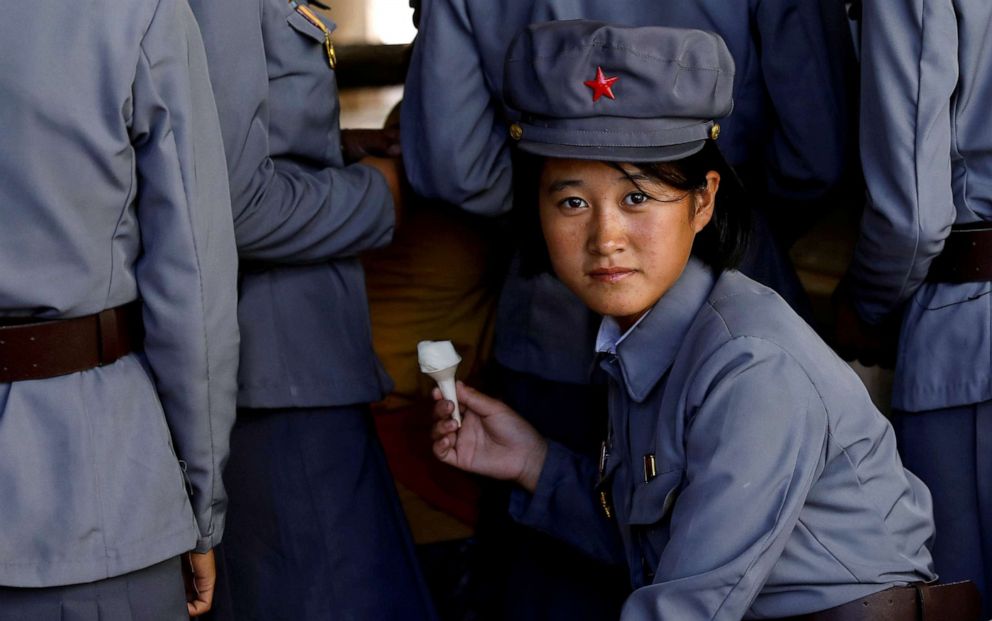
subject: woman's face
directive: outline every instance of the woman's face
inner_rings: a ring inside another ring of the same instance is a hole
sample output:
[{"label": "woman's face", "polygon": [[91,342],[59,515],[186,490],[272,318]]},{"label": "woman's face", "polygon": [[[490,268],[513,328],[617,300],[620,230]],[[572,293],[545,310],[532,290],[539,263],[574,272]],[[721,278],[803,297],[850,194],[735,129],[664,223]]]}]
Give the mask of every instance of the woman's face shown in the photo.
[{"label": "woman's face", "polygon": [[625,174],[606,163],[571,159],[549,159],[545,162],[539,186],[539,205],[542,227],[552,264],[558,277],[595,312],[614,317],[625,330],[656,303],[678,279],[687,263],[694,237],[711,219],[720,177],[714,170],[707,174],[707,187],[700,191],[685,192],[644,175],[633,165],[622,164]]}]

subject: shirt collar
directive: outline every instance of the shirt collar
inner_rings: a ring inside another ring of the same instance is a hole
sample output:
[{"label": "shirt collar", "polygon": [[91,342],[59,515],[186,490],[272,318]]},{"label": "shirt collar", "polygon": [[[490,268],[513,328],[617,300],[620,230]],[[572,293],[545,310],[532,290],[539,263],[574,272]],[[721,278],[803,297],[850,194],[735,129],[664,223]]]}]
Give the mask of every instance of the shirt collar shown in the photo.
[{"label": "shirt collar", "polygon": [[711,292],[716,279],[711,269],[696,258],[691,256],[682,274],[669,291],[622,336],[619,327],[612,318],[604,318],[597,339],[597,352],[616,353],[625,387],[632,400],[642,402],[671,366],[690,326]]},{"label": "shirt collar", "polygon": [[601,322],[597,336],[596,343],[596,353],[617,354],[617,348],[650,313],[652,309],[649,309],[626,332],[622,332],[621,327],[615,319],[609,316],[604,316]]}]

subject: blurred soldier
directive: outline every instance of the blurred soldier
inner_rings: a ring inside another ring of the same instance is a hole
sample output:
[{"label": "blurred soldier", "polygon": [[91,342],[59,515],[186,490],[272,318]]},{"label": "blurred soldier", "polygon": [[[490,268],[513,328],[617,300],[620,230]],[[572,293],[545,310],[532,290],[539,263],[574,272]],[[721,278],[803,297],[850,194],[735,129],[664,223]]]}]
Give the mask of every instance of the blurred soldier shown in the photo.
[{"label": "blurred soldier", "polygon": [[934,560],[942,582],[971,578],[983,592],[986,618],[992,615],[992,358],[992,211],[992,130],[986,120],[992,93],[992,6],[986,0],[867,0],[863,2],[861,150],[869,193],[855,258],[842,294],[839,341],[842,350],[867,362],[889,358],[878,337],[886,323],[900,323],[892,403],[904,464],[924,480],[933,493],[936,530]]},{"label": "blurred soldier", "polygon": [[[183,620],[210,607],[214,578],[213,551],[224,530],[226,502],[221,476],[234,414],[238,335],[235,314],[236,257],[222,144],[200,36],[187,3],[152,0],[79,2],[60,1],[6,5],[0,28],[0,267],[0,586],[0,620],[116,619]],[[184,591],[180,566],[193,572],[197,581]]]},{"label": "blurred soldier", "polygon": [[[689,27],[718,32],[726,41],[738,67],[734,85],[735,109],[722,124],[721,145],[750,191],[750,204],[763,210],[786,244],[799,233],[842,184],[853,135],[838,46],[847,45],[847,34],[842,5],[836,2],[688,0],[649,3],[628,1],[558,0],[500,3],[483,0],[422,0],[420,31],[407,78],[402,127],[409,181],[418,194],[451,202],[470,212],[494,215],[510,210],[513,180],[508,127],[514,116],[502,100],[504,56],[512,35],[530,22],[583,17],[617,24]],[[599,318],[585,308],[561,283],[547,273],[529,277],[516,271],[506,281],[497,315],[495,355],[505,374],[504,399],[544,434],[580,452],[594,452],[606,431],[604,390],[588,385]],[[608,574],[541,535],[520,532],[499,545],[499,553],[519,559],[507,572],[514,582],[506,590],[510,599],[521,598],[504,613],[509,618],[613,618],[627,588],[621,574]],[[761,252],[750,257],[742,271],[775,288],[802,311],[804,300],[791,266],[777,248],[766,225],[757,232]],[[603,602],[591,602],[602,592],[610,592]],[[549,575],[562,576],[552,585]]]},{"label": "blurred soldier", "polygon": [[228,615],[239,621],[254,619],[428,619],[434,617],[395,490],[367,405],[387,394],[391,383],[373,353],[363,271],[357,253],[386,245],[391,240],[400,175],[399,161],[369,158],[347,166],[340,139],[332,23],[308,5],[280,0],[194,0],[192,6],[203,31],[228,159],[235,228],[241,264],[239,316],[243,339],[238,398],[239,416],[232,437],[232,457],[225,478],[230,490],[232,519],[222,551],[221,586],[229,585],[230,599],[218,598],[218,616]]}]

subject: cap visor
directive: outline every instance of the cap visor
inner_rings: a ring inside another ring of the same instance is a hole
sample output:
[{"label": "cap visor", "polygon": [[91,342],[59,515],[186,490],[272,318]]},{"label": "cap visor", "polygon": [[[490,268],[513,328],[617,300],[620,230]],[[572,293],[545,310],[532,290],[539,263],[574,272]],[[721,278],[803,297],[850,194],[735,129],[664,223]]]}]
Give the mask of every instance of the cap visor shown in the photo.
[{"label": "cap visor", "polygon": [[521,140],[516,144],[521,150],[538,155],[555,158],[618,162],[639,162],[637,163],[672,161],[687,157],[701,150],[706,141],[700,140],[682,144],[646,147],[600,146],[584,146],[544,143],[525,140]]}]

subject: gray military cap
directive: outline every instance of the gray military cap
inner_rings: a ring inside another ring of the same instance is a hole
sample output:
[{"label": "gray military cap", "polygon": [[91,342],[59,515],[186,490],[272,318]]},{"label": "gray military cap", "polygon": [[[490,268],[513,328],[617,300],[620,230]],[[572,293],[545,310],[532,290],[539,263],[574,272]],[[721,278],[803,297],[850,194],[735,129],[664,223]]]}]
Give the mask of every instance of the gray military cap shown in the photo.
[{"label": "gray military cap", "polygon": [[733,107],[732,92],[734,72],[733,58],[719,34],[697,30],[656,27],[624,27],[583,20],[536,23],[529,26],[516,36],[507,53],[504,78],[504,96],[509,106],[520,114],[520,119],[511,125],[510,134],[522,150],[551,157],[638,162],[666,161],[683,158],[700,150],[708,139],[716,139],[720,127],[713,120],[728,115]]}]

